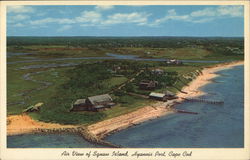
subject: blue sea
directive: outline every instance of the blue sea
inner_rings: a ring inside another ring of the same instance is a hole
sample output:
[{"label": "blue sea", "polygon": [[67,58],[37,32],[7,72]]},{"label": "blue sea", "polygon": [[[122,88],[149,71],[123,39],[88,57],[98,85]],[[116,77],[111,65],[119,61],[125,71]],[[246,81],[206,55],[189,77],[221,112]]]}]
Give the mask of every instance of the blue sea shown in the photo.
[{"label": "blue sea", "polygon": [[[199,113],[196,115],[178,113],[161,117],[121,131],[107,137],[106,140],[124,147],[135,148],[239,148],[244,147],[244,66],[238,66],[231,69],[223,70],[218,72],[219,76],[212,80],[213,82],[199,89],[207,93],[202,98],[217,100],[223,100],[224,104],[219,105],[194,102],[185,102],[177,106],[176,108]],[[11,148],[72,148],[93,148],[100,147],[86,141],[77,135],[69,134],[57,135],[53,134],[47,135],[41,135],[36,134],[32,135],[7,136],[7,145]]]},{"label": "blue sea", "polygon": [[7,147],[10,148],[95,148],[104,147],[102,146],[96,145],[89,142],[84,139],[80,136],[76,134],[70,134],[66,133],[68,134],[28,134],[9,136],[7,138]]}]

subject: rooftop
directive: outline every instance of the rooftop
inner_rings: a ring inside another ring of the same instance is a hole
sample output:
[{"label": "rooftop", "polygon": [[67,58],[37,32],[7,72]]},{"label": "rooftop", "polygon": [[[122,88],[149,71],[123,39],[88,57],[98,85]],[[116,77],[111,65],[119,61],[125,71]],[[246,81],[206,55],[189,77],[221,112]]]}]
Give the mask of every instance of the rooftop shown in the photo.
[{"label": "rooftop", "polygon": [[158,97],[164,98],[163,97],[166,95],[162,93],[151,92],[149,96]]},{"label": "rooftop", "polygon": [[75,104],[74,102],[75,105],[84,104],[86,100],[87,99],[79,99],[77,100],[76,100]]},{"label": "rooftop", "polygon": [[88,99],[93,105],[96,104],[103,102],[112,101],[112,99],[110,95],[108,94],[102,94],[104,95],[100,95],[89,97],[88,98]]}]

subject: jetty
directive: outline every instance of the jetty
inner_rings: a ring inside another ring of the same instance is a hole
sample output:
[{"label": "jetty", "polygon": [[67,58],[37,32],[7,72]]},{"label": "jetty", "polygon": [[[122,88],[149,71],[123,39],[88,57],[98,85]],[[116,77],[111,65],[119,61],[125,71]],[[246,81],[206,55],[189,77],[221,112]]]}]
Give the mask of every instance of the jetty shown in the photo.
[{"label": "jetty", "polygon": [[224,101],[216,100],[211,100],[200,98],[181,98],[185,100],[185,101],[192,102],[198,102],[212,104],[221,104],[219,105],[224,104]]},{"label": "jetty", "polygon": [[117,145],[107,141],[93,134],[85,127],[82,127],[78,126],[80,127],[68,128],[54,128],[44,129],[38,128],[33,131],[33,133],[41,133],[45,134],[54,133],[72,133],[80,135],[82,138],[91,143],[108,147],[115,148],[122,148],[122,146],[121,145]]},{"label": "jetty", "polygon": [[182,113],[193,114],[199,114],[197,112],[193,112],[189,111],[181,110],[176,109],[177,114],[178,113]]}]

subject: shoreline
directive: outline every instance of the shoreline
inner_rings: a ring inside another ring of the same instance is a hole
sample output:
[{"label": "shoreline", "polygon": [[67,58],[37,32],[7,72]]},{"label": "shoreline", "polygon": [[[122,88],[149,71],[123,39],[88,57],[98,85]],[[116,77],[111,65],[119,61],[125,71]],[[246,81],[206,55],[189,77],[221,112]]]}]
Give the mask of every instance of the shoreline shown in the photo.
[{"label": "shoreline", "polygon": [[159,102],[151,106],[146,106],[135,111],[130,113],[99,122],[88,126],[88,130],[93,134],[102,139],[109,135],[113,133],[150,120],[166,115],[177,112],[173,107],[177,104],[183,102],[183,98],[192,98],[200,96],[206,93],[199,90],[199,88],[212,82],[211,80],[219,75],[215,73],[218,71],[231,68],[235,66],[242,65],[244,64],[244,61],[238,61],[234,62],[219,64],[204,68],[199,75],[186,86],[182,88],[182,91],[187,93],[178,92],[176,95],[180,98],[172,100],[168,100],[167,102]]},{"label": "shoreline", "polygon": [[[166,102],[158,102],[155,104],[150,106],[146,106],[135,111],[109,119],[87,126],[87,132],[100,140],[104,138],[104,137],[113,133],[127,128],[144,122],[150,120],[166,115],[170,114],[175,113],[174,105],[183,101],[182,97],[183,98],[190,98],[200,96],[206,94],[198,89],[207,84],[211,83],[211,80],[219,75],[214,72],[221,70],[228,69],[232,67],[244,64],[244,61],[235,61],[237,62],[232,62],[214,65],[214,66],[204,68],[201,74],[199,75],[186,86],[182,87],[182,91],[186,92],[187,94],[179,92],[177,95],[179,98],[174,100],[170,100]],[[7,117],[7,123],[8,121],[7,130],[7,136],[32,133],[36,133],[39,130],[60,130],[75,129],[79,128],[79,125],[63,125],[55,123],[48,123],[36,121],[26,114],[20,115],[12,115]]]},{"label": "shoreline", "polygon": [[72,128],[76,128],[79,126],[71,125],[63,125],[55,123],[47,123],[33,120],[31,117],[26,114],[22,114],[20,115],[12,115],[7,117],[7,124],[8,122],[7,129],[7,135],[10,136],[15,135],[26,134],[30,133],[37,132],[37,130],[50,129],[65,129]]},{"label": "shoreline", "polygon": [[244,65],[244,61],[233,61],[235,62],[231,62],[219,64],[208,67],[206,67],[202,69],[202,73],[193,80],[186,86],[185,85],[182,89],[182,91],[189,93],[187,94],[185,94],[180,92],[176,95],[179,97],[187,98],[191,98],[201,96],[205,94],[205,93],[198,89],[201,87],[213,82],[210,80],[220,75],[218,74],[216,74],[216,72],[234,67],[240,65]]}]

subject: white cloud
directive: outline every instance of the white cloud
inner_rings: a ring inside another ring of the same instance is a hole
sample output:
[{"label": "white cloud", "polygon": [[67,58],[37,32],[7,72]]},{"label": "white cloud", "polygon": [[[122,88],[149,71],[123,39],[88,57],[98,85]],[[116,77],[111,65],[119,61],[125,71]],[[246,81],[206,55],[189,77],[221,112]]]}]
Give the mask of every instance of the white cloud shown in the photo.
[{"label": "white cloud", "polygon": [[175,9],[172,9],[168,10],[168,15],[171,16],[175,16],[176,14],[176,13]]},{"label": "white cloud", "polygon": [[16,23],[17,21],[21,21],[26,20],[30,18],[30,16],[21,14],[19,14],[17,15],[8,17],[8,23]]},{"label": "white cloud", "polygon": [[221,6],[214,8],[216,7],[205,8],[205,9],[192,12],[190,15],[194,17],[204,17],[209,16],[218,17],[225,16],[238,17],[242,17],[243,15],[243,7],[241,6]]},{"label": "white cloud", "polygon": [[114,8],[114,6],[110,5],[98,5],[94,8],[99,11],[109,10]]},{"label": "white cloud", "polygon": [[157,26],[169,20],[184,21],[194,23],[203,23],[215,20],[216,18],[231,17],[242,17],[243,15],[243,7],[241,6],[220,6],[218,7],[211,7],[200,10],[194,11],[188,14],[182,15],[178,15],[174,9],[168,10],[167,14],[165,17],[157,19],[152,23],[151,22],[151,26]]},{"label": "white cloud", "polygon": [[190,22],[195,23],[202,23],[209,22],[215,19],[210,17],[208,18],[195,19],[191,19]]},{"label": "white cloud", "polygon": [[217,8],[217,11],[219,15],[224,16],[228,16],[226,15],[233,17],[242,17],[244,15],[243,11],[243,7],[241,6],[221,6]]},{"label": "white cloud", "polygon": [[75,18],[76,23],[77,22],[84,23],[96,23],[100,21],[101,21],[101,19],[102,15],[99,13],[95,11],[86,11],[82,12],[80,16]]},{"label": "white cloud", "polygon": [[30,22],[31,25],[44,25],[50,23],[67,24],[71,24],[75,23],[75,21],[71,19],[65,18],[62,19],[58,18],[46,18],[44,19],[43,19],[31,21]]},{"label": "white cloud", "polygon": [[55,22],[58,22],[60,24],[71,24],[75,23],[75,21],[71,19],[65,18],[61,19],[55,19]]},{"label": "white cloud", "polygon": [[193,17],[197,17],[210,16],[216,16],[216,12],[215,9],[211,8],[205,8],[205,9],[192,12],[190,15]]},{"label": "white cloud", "polygon": [[[49,23],[68,24],[78,24],[81,26],[106,26],[116,24],[129,23],[133,23],[137,25],[147,25],[150,14],[144,13],[135,12],[129,13],[117,13],[104,17],[102,16],[101,12],[97,10],[93,10],[94,11],[84,11],[78,16],[70,18],[52,18],[50,17],[42,19],[34,20],[28,22],[32,25],[43,25],[43,26]],[[113,6],[96,6],[96,9],[106,10],[109,9],[113,8]]]},{"label": "white cloud", "polygon": [[65,25],[63,26],[56,31],[59,32],[63,32],[63,31],[71,29],[73,27],[70,25]]},{"label": "white cloud", "polygon": [[33,25],[45,25],[49,23],[67,24],[81,23],[83,24],[87,23],[89,25],[95,25],[101,22],[101,17],[103,16],[99,13],[94,11],[83,11],[80,16],[73,18],[47,18],[36,20],[30,21],[30,24]]},{"label": "white cloud", "polygon": [[43,19],[31,21],[30,22],[31,25],[44,25],[44,24],[57,22],[57,19],[53,18],[47,18]]},{"label": "white cloud", "polygon": [[28,6],[15,5],[13,6],[7,6],[7,12],[10,13],[29,13],[34,12],[34,9],[32,7]]},{"label": "white cloud", "polygon": [[187,21],[190,21],[190,15],[178,15],[174,9],[170,9],[172,10],[168,10],[167,15],[165,17],[157,19],[151,24],[149,25],[153,26],[156,26],[164,22],[171,20]]},{"label": "white cloud", "polygon": [[117,13],[110,16],[108,16],[107,21],[106,19],[103,23],[104,25],[108,25],[124,23],[135,23],[139,25],[143,25],[147,24],[148,20],[148,16],[150,16],[149,14],[143,13],[134,12],[132,13]]},{"label": "white cloud", "polygon": [[[83,11],[78,15],[74,17],[64,18],[53,18],[49,17],[47,18],[29,21],[28,23],[32,25],[32,27],[38,26],[40,27],[45,26],[49,23],[55,23],[60,24],[64,26],[58,30],[65,30],[72,27],[71,25],[74,24],[81,26],[92,26],[107,27],[111,25],[120,24],[127,24],[132,23],[136,25],[158,26],[168,21],[180,21],[192,23],[203,23],[212,21],[216,19],[227,17],[243,17],[243,6],[225,6],[209,7],[184,14],[178,14],[175,9],[171,9],[167,11],[166,15],[160,18],[150,21],[149,22],[149,17],[151,14],[144,12],[117,13],[109,15],[104,14],[100,11],[112,9],[115,6],[102,5],[104,6],[96,6],[94,10],[90,11]],[[26,11],[33,8],[26,8],[29,6],[14,6],[17,8],[13,8],[9,11],[16,13],[19,13],[19,14],[9,19],[8,23],[12,22],[13,24],[17,24],[20,22],[29,18],[30,17],[24,14],[20,14],[20,9],[24,7]]]},{"label": "white cloud", "polygon": [[18,23],[14,24],[11,24],[12,27],[22,27],[26,26],[22,23]]}]

